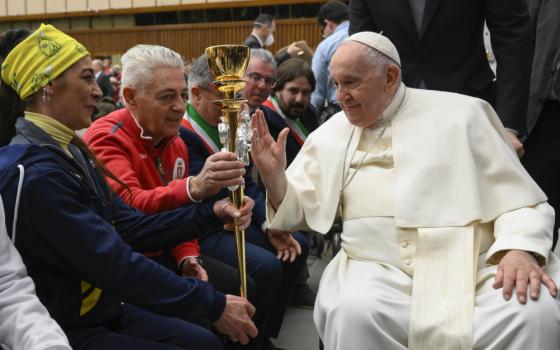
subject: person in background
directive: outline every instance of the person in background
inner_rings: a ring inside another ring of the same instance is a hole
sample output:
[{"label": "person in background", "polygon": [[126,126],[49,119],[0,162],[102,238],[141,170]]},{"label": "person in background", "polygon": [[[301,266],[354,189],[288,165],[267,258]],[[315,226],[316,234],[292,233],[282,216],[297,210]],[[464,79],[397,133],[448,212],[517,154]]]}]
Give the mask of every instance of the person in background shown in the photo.
[{"label": "person in background", "polygon": [[251,113],[261,106],[271,94],[276,82],[275,77],[277,65],[274,58],[270,52],[264,49],[251,49],[249,62],[243,78],[246,82],[245,86],[239,93],[242,98],[246,99],[249,109]]},{"label": "person in background", "polygon": [[276,28],[276,24],[273,16],[268,14],[263,13],[258,16],[255,20],[253,24],[253,28],[251,33],[245,40],[243,44],[251,48],[262,48],[270,46],[274,44],[274,33]]},{"label": "person in background", "polygon": [[92,121],[94,121],[109,114],[118,109],[119,109],[119,107],[111,97],[105,96],[103,97],[102,97],[95,103],[94,110],[92,117]]},{"label": "person in background", "polygon": [[286,146],[287,166],[289,166],[296,156],[303,145],[308,135],[318,127],[316,111],[310,102],[312,93],[316,85],[316,81],[313,72],[307,63],[297,58],[293,58],[285,62],[278,67],[276,74],[276,83],[274,87],[273,92],[262,105],[262,109],[270,132],[274,139],[276,140],[283,129],[287,128],[291,131],[288,135]]},{"label": "person in background", "polygon": [[107,96],[113,99],[114,91],[113,86],[110,81],[109,77],[104,71],[103,66],[103,62],[98,59],[92,61],[92,66],[94,71],[96,82],[100,88],[102,92],[102,96]]},{"label": "person in background", "polygon": [[322,123],[340,110],[336,96],[336,89],[330,77],[329,67],[332,56],[340,43],[348,37],[349,20],[347,5],[341,1],[335,0],[326,3],[321,7],[317,16],[318,21],[321,28],[321,34],[324,39],[317,47],[312,62],[312,69],[317,83],[311,97],[311,103],[319,115],[319,122]]},{"label": "person in background", "polygon": [[120,89],[121,85],[120,80],[113,76],[112,75],[109,79],[112,86],[114,90],[114,94],[113,94],[112,98],[116,105],[120,108],[124,107],[123,106],[120,95]]},{"label": "person in background", "polygon": [[[349,34],[365,31],[381,32],[393,42],[399,51],[402,59],[402,81],[410,87],[454,92],[484,99],[495,108],[519,157],[524,153],[521,141],[526,135],[526,117],[531,69],[531,52],[530,21],[526,0],[505,0],[501,1],[469,0],[454,1],[422,0],[393,1],[389,5],[383,0],[352,0],[349,4],[350,27]],[[483,33],[485,21],[490,31],[491,43],[497,66],[497,80],[490,66],[484,44]]]},{"label": "person in background", "polygon": [[551,0],[529,0],[529,8],[533,25],[532,32],[535,36],[535,46],[530,87],[529,104],[527,119],[528,136],[524,146],[526,152],[521,162],[546,194],[549,202],[556,212],[554,230],[554,243],[558,241],[558,230],[560,226],[560,173],[557,165],[560,161],[560,139],[556,134],[560,127],[560,22],[557,17],[560,12],[560,2]]},{"label": "person in background", "polygon": [[110,74],[112,70],[112,61],[111,57],[105,57],[101,59],[103,68],[103,72],[107,75],[111,75]]},{"label": "person in background", "polygon": [[113,65],[108,75],[110,76],[108,77],[115,77],[119,82],[121,79],[121,67],[118,65]]},{"label": "person in background", "polygon": [[[276,24],[273,16],[268,14],[260,14],[255,20],[253,24],[253,28],[251,33],[245,40],[243,44],[252,49],[263,49],[271,46],[275,43],[274,34],[276,28]],[[288,46],[286,50],[278,53],[275,57],[277,64],[279,64],[292,57],[296,57],[304,52],[293,42]]]}]

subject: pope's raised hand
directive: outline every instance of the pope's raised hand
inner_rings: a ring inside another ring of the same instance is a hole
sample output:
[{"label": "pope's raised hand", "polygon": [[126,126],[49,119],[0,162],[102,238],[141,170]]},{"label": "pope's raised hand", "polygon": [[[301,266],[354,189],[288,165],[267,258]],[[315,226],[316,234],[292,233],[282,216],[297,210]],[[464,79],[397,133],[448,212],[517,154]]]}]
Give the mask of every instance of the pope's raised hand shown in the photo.
[{"label": "pope's raised hand", "polygon": [[257,168],[268,193],[268,198],[272,205],[277,208],[281,202],[286,192],[287,186],[287,181],[285,173],[286,163],[286,154],[285,147],[289,129],[287,128],[281,131],[276,142],[269,132],[263,112],[258,109],[253,115],[251,122],[253,132],[251,150],[252,158],[254,163]]},{"label": "pope's raised hand", "polygon": [[286,154],[285,149],[286,141],[289,130],[288,128],[282,130],[276,142],[269,132],[263,112],[259,110],[256,110],[252,117],[251,124],[253,131],[251,150],[253,160],[261,175],[265,176],[271,173],[284,171],[286,164]]}]

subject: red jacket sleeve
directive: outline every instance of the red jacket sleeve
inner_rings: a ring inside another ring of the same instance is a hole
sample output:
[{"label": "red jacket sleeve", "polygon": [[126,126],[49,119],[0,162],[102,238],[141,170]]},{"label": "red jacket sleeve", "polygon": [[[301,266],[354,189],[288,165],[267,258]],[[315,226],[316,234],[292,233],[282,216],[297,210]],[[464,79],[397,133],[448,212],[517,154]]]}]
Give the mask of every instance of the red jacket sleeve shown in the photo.
[{"label": "red jacket sleeve", "polygon": [[[84,136],[85,140],[94,154],[106,167],[109,171],[130,188],[128,190],[114,180],[107,178],[108,185],[129,205],[143,212],[150,214],[175,209],[182,205],[192,203],[186,192],[186,178],[179,179],[170,181],[166,186],[162,185],[147,189],[147,184],[142,183],[138,172],[150,172],[142,175],[160,178],[158,172],[153,170],[153,161],[146,158],[144,166],[139,156],[141,152],[133,141],[111,131],[114,124],[104,120],[100,119],[90,127]],[[180,244],[172,252],[178,262],[187,256],[200,256],[200,249],[197,239]]]}]

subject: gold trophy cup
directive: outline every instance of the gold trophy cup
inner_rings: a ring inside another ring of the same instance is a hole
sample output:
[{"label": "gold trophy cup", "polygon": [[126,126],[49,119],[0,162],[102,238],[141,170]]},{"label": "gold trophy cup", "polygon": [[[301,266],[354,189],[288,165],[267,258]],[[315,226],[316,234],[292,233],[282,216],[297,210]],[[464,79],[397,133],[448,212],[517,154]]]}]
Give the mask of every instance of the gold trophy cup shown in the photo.
[{"label": "gold trophy cup", "polygon": [[[227,151],[235,153],[239,159],[249,165],[250,138],[251,140],[250,116],[248,112],[241,113],[241,107],[246,100],[235,98],[235,94],[246,85],[242,78],[248,65],[250,52],[248,47],[243,45],[220,45],[206,48],[205,53],[210,71],[217,77],[214,83],[220,92],[224,92],[224,99],[219,101],[222,106],[223,117],[219,127],[220,140],[223,145],[222,151]],[[243,297],[247,298],[246,277],[245,236],[245,231],[239,228],[234,221],[235,246],[240,280],[240,294]],[[229,189],[231,193],[231,202],[238,209],[242,206],[244,194],[244,186],[237,186]]]}]

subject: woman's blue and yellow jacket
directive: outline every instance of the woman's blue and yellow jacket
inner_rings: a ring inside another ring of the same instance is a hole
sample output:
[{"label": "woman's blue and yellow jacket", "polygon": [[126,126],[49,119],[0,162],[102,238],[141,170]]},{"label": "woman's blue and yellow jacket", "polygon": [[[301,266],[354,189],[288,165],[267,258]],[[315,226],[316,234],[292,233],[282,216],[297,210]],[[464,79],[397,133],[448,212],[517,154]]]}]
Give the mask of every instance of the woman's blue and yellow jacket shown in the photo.
[{"label": "woman's blue and yellow jacket", "polygon": [[0,193],[4,201],[8,230],[14,240],[13,225],[14,212],[22,166],[24,173],[19,201],[15,243],[36,285],[37,294],[50,313],[64,329],[102,325],[119,316],[122,303],[131,303],[151,312],[180,318],[217,320],[225,307],[225,296],[215,290],[211,285],[195,279],[181,277],[143,256],[142,253],[170,248],[181,242],[195,238],[206,232],[221,230],[223,225],[213,213],[213,203],[205,202],[154,215],[146,215],[130,207],[109,192],[104,182],[87,155],[81,152],[84,161],[80,162],[68,156],[50,136],[31,122],[20,118],[16,124],[16,134],[10,146],[0,148]]}]

